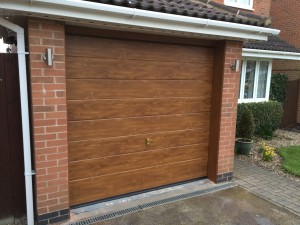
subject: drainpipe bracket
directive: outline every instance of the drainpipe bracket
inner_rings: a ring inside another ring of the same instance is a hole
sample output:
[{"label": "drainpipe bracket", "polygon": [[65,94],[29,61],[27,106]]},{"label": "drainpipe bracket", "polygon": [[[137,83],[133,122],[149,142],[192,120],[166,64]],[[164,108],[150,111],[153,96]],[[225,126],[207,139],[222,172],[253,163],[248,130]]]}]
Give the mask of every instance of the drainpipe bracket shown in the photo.
[{"label": "drainpipe bracket", "polygon": [[28,52],[24,52],[18,51],[17,54],[22,54],[27,55],[31,54]]},{"label": "drainpipe bracket", "polygon": [[33,170],[30,172],[25,172],[24,175],[27,176],[32,176],[36,174],[37,173]]}]

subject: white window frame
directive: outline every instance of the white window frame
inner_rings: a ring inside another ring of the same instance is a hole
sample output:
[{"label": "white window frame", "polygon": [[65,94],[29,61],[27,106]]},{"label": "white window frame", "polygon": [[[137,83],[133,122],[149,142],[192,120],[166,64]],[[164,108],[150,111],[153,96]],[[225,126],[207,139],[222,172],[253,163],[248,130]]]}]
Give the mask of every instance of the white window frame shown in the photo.
[{"label": "white window frame", "polygon": [[249,4],[235,3],[230,0],[224,0],[224,4],[230,6],[243,9],[252,10],[253,10],[253,0],[250,0],[250,4],[248,5]]},{"label": "white window frame", "polygon": [[[272,59],[258,58],[246,57],[248,58],[243,58],[243,61],[241,74],[241,78],[240,86],[238,103],[260,102],[269,101],[270,89],[271,80],[272,66]],[[246,73],[247,61],[256,61],[255,75],[254,79],[254,83],[253,98],[245,99],[244,96],[245,83]],[[265,62],[269,62],[268,72],[267,76],[266,93],[265,98],[257,98],[257,93],[259,77],[260,63],[261,61]]]}]

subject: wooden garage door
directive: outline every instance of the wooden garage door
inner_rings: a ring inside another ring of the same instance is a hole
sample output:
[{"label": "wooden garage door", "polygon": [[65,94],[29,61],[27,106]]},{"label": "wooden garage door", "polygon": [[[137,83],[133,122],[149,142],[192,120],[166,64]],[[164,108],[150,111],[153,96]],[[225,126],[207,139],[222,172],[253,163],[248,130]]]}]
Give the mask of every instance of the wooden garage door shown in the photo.
[{"label": "wooden garage door", "polygon": [[[67,83],[69,159],[70,195],[71,205],[75,205],[183,181],[207,176],[208,146],[213,64],[213,49],[206,47],[101,38],[77,36],[69,35],[67,39]],[[151,144],[146,147],[147,137]]]}]

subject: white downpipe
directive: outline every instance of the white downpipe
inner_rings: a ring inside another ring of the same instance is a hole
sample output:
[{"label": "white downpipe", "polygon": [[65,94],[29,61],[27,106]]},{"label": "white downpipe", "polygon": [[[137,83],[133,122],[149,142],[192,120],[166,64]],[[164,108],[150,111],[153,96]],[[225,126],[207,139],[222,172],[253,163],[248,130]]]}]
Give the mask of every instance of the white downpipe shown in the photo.
[{"label": "white downpipe", "polygon": [[244,39],[267,40],[267,37],[271,35],[278,35],[280,31],[276,29],[267,28],[247,25],[207,19],[190,17],[170,14],[150,11],[99,3],[79,0],[22,0],[2,0],[0,8],[30,13],[42,17],[46,15],[55,18],[62,18],[66,21],[73,23],[77,21],[79,23],[89,23],[90,21],[103,23],[107,23],[127,26],[132,27],[142,27],[152,30],[176,32],[190,34],[209,35],[215,37]]},{"label": "white downpipe", "polygon": [[20,89],[21,111],[22,124],[23,138],[23,145],[24,161],[25,173],[24,171],[25,178],[26,198],[27,220],[28,225],[34,225],[33,197],[32,178],[31,153],[30,129],[29,116],[28,99],[27,76],[26,71],[25,44],[24,29],[0,17],[0,25],[1,25],[17,33],[18,53],[18,60]]}]

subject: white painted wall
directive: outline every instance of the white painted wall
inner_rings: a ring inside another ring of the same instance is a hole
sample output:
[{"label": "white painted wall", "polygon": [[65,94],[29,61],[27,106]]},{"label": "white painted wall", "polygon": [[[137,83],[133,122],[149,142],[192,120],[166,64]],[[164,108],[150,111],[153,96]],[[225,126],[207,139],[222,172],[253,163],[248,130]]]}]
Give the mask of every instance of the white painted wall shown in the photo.
[{"label": "white painted wall", "polygon": [[0,53],[6,53],[6,49],[8,46],[8,45],[3,43],[3,39],[0,39]]}]

